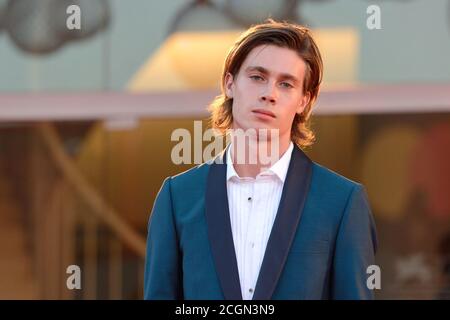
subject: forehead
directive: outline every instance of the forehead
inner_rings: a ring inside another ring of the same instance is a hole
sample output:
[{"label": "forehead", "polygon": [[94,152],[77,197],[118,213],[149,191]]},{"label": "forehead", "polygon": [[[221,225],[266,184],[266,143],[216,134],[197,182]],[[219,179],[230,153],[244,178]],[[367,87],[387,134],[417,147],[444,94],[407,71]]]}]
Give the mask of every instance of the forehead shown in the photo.
[{"label": "forehead", "polygon": [[306,68],[306,65],[304,61],[294,50],[273,45],[264,44],[253,48],[249,53],[241,66],[240,71],[248,68],[249,67],[259,66],[264,68],[275,74],[284,73],[291,74],[303,80]]}]

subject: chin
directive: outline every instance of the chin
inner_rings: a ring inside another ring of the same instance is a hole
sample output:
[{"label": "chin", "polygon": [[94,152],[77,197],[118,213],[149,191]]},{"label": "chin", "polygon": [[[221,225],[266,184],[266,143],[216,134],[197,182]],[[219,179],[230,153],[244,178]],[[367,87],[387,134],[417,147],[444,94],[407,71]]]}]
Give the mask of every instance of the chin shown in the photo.
[{"label": "chin", "polygon": [[244,122],[237,122],[232,128],[244,130],[245,132],[249,132],[246,130],[256,130],[257,133],[262,132],[262,130],[266,130],[269,131],[268,133],[270,135],[270,130],[275,129],[279,129],[267,123],[262,122],[260,121],[248,120]]}]

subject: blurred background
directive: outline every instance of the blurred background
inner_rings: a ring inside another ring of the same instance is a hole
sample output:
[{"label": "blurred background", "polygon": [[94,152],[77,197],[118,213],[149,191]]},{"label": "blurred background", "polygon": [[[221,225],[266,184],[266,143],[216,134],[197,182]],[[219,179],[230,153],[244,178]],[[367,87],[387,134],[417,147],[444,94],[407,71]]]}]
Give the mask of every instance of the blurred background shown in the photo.
[{"label": "blurred background", "polygon": [[[179,141],[170,141],[173,130],[183,127],[193,133],[195,120],[203,120],[203,131],[208,127],[206,106],[219,92],[220,71],[227,51],[242,30],[269,17],[305,24],[313,30],[325,62],[324,86],[314,112],[313,126],[318,141],[305,152],[314,160],[366,186],[378,229],[379,243],[377,262],[381,269],[381,290],[376,290],[377,299],[450,299],[450,0],[287,0],[159,1],[135,0],[0,0],[0,299],[141,299],[147,223],[154,199],[165,177],[187,170],[191,165],[174,165],[171,160],[171,150]],[[66,283],[69,265],[79,265],[81,272],[81,290],[68,290]],[[76,29],[78,13],[81,29]]]}]

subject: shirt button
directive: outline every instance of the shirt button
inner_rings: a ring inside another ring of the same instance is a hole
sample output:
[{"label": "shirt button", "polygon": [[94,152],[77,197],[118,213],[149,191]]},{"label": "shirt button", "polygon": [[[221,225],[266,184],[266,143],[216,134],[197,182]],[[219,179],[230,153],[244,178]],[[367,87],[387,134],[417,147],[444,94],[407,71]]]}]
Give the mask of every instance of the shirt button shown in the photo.
[{"label": "shirt button", "polygon": [[255,244],[253,243],[251,243],[251,247],[254,248]]},{"label": "shirt button", "polygon": [[248,201],[251,201],[252,199],[252,197],[248,197]]},{"label": "shirt button", "polygon": [[253,289],[251,287],[249,290],[250,293],[253,293]]}]

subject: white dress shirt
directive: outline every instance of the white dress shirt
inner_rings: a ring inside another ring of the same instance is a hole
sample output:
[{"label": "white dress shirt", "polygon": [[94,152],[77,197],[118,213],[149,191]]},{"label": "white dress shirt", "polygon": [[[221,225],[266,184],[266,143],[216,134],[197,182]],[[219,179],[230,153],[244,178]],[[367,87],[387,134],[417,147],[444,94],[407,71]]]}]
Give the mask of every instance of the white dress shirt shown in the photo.
[{"label": "white dress shirt", "polygon": [[252,299],[269,237],[277,212],[293,149],[292,141],[287,150],[278,161],[268,169],[258,174],[256,178],[246,177],[241,178],[235,171],[231,158],[231,145],[227,151],[227,192],[234,246],[238,267],[242,298],[247,301]]}]

